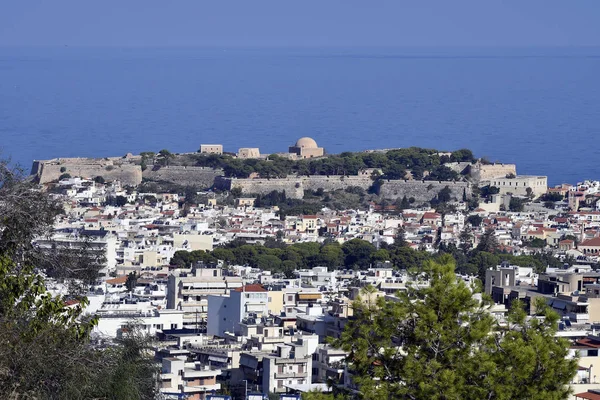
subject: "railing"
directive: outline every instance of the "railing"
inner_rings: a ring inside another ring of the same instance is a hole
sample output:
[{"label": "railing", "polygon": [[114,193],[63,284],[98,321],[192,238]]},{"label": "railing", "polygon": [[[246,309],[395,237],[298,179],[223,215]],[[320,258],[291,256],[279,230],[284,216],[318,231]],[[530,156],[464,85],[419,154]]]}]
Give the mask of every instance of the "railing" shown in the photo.
[{"label": "railing", "polygon": [[308,374],[307,372],[285,372],[281,373],[277,372],[276,374],[275,372],[275,379],[288,378],[307,378]]},{"label": "railing", "polygon": [[572,312],[567,314],[570,320],[577,322],[585,321],[589,321],[590,317],[591,316],[587,313],[572,313]]}]

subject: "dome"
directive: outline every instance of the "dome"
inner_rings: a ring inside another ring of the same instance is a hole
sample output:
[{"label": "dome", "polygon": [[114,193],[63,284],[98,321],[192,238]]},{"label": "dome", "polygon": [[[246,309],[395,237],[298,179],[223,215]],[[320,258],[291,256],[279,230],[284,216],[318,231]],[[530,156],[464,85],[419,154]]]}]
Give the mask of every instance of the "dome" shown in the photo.
[{"label": "dome", "polygon": [[295,146],[299,148],[318,148],[318,146],[315,140],[309,137],[302,137],[296,142]]}]

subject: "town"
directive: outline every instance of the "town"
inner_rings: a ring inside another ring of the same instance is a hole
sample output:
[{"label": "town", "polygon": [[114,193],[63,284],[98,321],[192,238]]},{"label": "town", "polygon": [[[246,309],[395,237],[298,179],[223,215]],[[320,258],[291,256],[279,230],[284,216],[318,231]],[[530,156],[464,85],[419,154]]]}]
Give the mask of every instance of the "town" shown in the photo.
[{"label": "town", "polygon": [[[550,187],[546,176],[518,175],[516,166],[477,159],[466,153],[410,150],[426,161],[380,166],[373,160],[400,155],[396,149],[362,152],[355,170],[343,163],[355,155],[329,156],[312,138],[301,138],[284,153],[263,156],[257,148],[242,148],[227,155],[220,144],[202,144],[197,154],[177,155],[166,152],[101,159],[57,159],[35,162],[32,173],[44,190],[63,204],[64,213],[55,220],[52,234],[35,238],[34,245],[48,254],[67,248],[89,258],[85,272],[46,271],[48,288],[53,294],[68,294],[72,287],[65,282],[74,277],[89,302],[83,313],[99,317],[91,337],[100,342],[118,338],[133,322],[154,339],[155,361],[161,365],[160,391],[166,399],[260,398],[275,393],[284,398],[299,398],[302,393],[358,390],[352,371],[346,364],[348,353],[332,345],[329,338],[340,338],[358,303],[370,303],[379,298],[392,299],[413,287],[428,287],[429,282],[413,270],[414,265],[446,252],[456,259],[456,273],[465,283],[483,282],[483,290],[495,303],[487,311],[501,324],[508,324],[505,317],[515,300],[524,303],[526,312],[534,317],[539,298],[560,315],[556,335],[572,342],[569,358],[579,354],[579,369],[571,384],[574,399],[600,399],[599,377],[600,311],[600,181],[587,181]],[[337,170],[311,172],[312,162],[339,161]],[[266,170],[269,163],[308,170],[294,173],[281,169]],[[257,166],[251,171],[242,169],[249,164]]]}]

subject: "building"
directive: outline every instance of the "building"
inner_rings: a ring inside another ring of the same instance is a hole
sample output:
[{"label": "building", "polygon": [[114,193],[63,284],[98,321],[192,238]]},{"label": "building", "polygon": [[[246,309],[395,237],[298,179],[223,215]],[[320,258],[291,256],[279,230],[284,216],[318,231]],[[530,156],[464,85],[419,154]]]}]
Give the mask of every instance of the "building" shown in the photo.
[{"label": "building", "polygon": [[600,237],[596,237],[585,241],[579,244],[577,247],[584,255],[596,256],[600,256]]},{"label": "building", "polygon": [[96,230],[75,229],[67,228],[69,229],[56,230],[51,237],[41,237],[35,240],[35,245],[41,250],[45,252],[52,252],[58,250],[68,250],[85,252],[90,258],[90,260],[105,260],[103,267],[99,272],[101,276],[108,276],[110,272],[114,271],[116,267],[118,241],[116,235],[104,229]]},{"label": "building", "polygon": [[219,144],[201,144],[200,149],[200,153],[205,154],[215,154],[219,155],[223,154],[223,145]]},{"label": "building", "polygon": [[535,198],[539,197],[547,192],[547,176],[531,176],[521,175],[513,178],[494,178],[489,181],[490,186],[498,187],[499,191],[499,194],[511,194],[517,196],[528,196],[529,194],[527,189],[531,189],[530,194]]},{"label": "building", "polygon": [[149,335],[154,336],[157,331],[165,329],[179,329],[183,328],[183,312],[176,310],[161,310],[151,306],[149,303],[121,303],[117,304],[105,303],[95,312],[98,317],[98,324],[94,328],[94,333],[99,334],[100,336],[113,338],[117,337],[121,330],[126,328],[133,322]]},{"label": "building", "polygon": [[309,137],[301,137],[294,145],[289,147],[289,153],[294,154],[299,158],[303,159],[307,158],[320,157],[324,155],[324,149],[318,146],[315,140]]},{"label": "building", "polygon": [[301,385],[311,383],[312,379],[312,355],[316,351],[317,345],[317,339],[312,337],[308,338],[301,337],[295,342],[287,344],[278,344],[274,352],[263,352],[259,351],[243,352],[240,359],[240,368],[242,373],[247,381],[262,387],[262,392],[282,393],[286,391],[286,386],[293,385]]},{"label": "building", "polygon": [[212,251],[213,249],[213,234],[202,234],[198,233],[194,234],[185,234],[173,233],[173,248],[177,250],[184,250],[193,251],[197,250]]},{"label": "building", "polygon": [[211,295],[226,295],[232,290],[242,286],[242,278],[235,276],[224,276],[222,268],[195,268],[186,272],[182,272],[178,275],[172,274],[168,277],[167,288],[167,309],[176,309],[184,311],[184,327],[193,328],[197,328],[200,324],[204,325],[208,316],[208,297]]},{"label": "building", "polygon": [[237,153],[237,157],[241,159],[253,159],[260,158],[260,153],[259,148],[240,148]]},{"label": "building", "polygon": [[160,377],[161,384],[160,391],[164,396],[175,396],[189,400],[204,400],[212,393],[221,389],[221,385],[216,382],[217,378],[221,373],[221,369],[214,369],[207,365],[205,366],[200,363],[188,363],[183,359],[175,357],[163,358]]},{"label": "building", "polygon": [[268,301],[268,292],[262,285],[252,284],[239,287],[229,293],[229,296],[221,295],[212,295],[208,296],[208,305],[207,334],[221,337],[225,337],[225,332],[234,333],[239,331],[239,324],[245,319],[250,318],[254,319],[258,318],[265,317],[269,314]]}]

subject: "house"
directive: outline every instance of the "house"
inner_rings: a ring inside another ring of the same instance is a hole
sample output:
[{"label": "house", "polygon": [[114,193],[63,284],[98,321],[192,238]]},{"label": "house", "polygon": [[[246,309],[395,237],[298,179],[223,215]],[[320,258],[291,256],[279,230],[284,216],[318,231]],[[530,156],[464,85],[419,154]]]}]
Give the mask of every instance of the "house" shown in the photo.
[{"label": "house", "polygon": [[597,256],[600,255],[600,237],[597,237],[587,240],[584,241],[577,246],[578,250],[579,250],[585,255]]},{"label": "house", "polygon": [[223,154],[223,145],[221,144],[201,144],[200,149],[200,153],[205,154],[215,154],[219,155]]},{"label": "house", "polygon": [[221,389],[221,384],[216,382],[217,378],[221,373],[221,369],[214,369],[207,365],[203,365],[199,362],[189,363],[183,359],[176,357],[163,358],[160,376],[160,392],[165,396],[176,396],[179,398],[185,398],[189,400],[204,400],[213,392]]},{"label": "house", "polygon": [[212,295],[208,296],[208,307],[207,330],[207,334],[225,338],[227,332],[233,334],[239,331],[239,325],[243,320],[260,318],[269,315],[268,300],[268,292],[262,285],[256,284],[251,284],[240,287],[230,292],[229,296],[223,295]]}]

